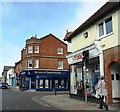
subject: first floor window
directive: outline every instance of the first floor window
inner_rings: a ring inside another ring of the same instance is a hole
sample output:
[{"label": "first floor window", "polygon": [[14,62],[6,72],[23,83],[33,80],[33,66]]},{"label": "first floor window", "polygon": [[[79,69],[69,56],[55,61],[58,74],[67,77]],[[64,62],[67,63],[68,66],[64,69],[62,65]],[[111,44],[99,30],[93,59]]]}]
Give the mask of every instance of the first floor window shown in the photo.
[{"label": "first floor window", "polygon": [[62,60],[58,60],[58,69],[63,69],[63,61]]},{"label": "first floor window", "polygon": [[34,68],[39,68],[39,60],[34,60]]},{"label": "first floor window", "polygon": [[30,58],[28,61],[28,68],[32,68],[32,60]]},{"label": "first floor window", "polygon": [[102,22],[98,25],[99,29],[99,37],[107,35],[112,32],[113,32],[112,23],[112,17],[110,17],[108,18]]}]

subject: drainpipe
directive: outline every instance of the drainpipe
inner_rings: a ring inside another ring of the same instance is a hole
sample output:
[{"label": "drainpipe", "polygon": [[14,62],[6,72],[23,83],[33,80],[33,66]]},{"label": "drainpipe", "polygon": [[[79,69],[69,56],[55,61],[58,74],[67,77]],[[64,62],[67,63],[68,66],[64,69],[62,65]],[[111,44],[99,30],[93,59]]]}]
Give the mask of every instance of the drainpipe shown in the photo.
[{"label": "drainpipe", "polygon": [[100,63],[100,76],[103,75],[104,77],[104,64],[103,51],[101,45],[101,41],[99,40],[95,40],[94,42],[95,44],[96,49],[97,47],[99,54],[98,52]]}]

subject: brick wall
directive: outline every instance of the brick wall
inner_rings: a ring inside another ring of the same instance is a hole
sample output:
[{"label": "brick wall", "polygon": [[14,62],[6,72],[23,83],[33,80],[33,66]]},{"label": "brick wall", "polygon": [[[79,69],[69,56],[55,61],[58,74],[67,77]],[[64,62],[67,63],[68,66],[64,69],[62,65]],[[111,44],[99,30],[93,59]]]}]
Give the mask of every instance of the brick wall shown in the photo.
[{"label": "brick wall", "polygon": [[120,46],[116,46],[116,47],[111,48],[104,51],[104,60],[105,74],[107,89],[108,97],[107,101],[108,99],[108,103],[112,103],[112,87],[111,72],[111,64],[112,62],[116,62],[120,63],[120,52],[119,52],[120,50]]},{"label": "brick wall", "polygon": [[[28,59],[32,59],[33,65],[33,69],[34,67],[34,61],[35,59],[39,59],[39,69],[57,69],[58,65],[58,60],[62,60],[63,62],[63,66],[64,68],[62,69],[69,69],[69,66],[65,55],[67,54],[67,45],[62,41],[58,39],[58,38],[51,34],[48,35],[40,39],[34,37],[30,37],[32,38],[26,40],[26,47],[21,52],[21,56],[22,54],[21,58],[22,70],[25,70],[26,69],[28,65],[27,66],[27,61]],[[26,52],[28,47],[32,45],[34,50],[34,46],[39,46],[39,53],[28,53]],[[63,54],[58,54],[57,51],[58,47],[63,48]]]}]

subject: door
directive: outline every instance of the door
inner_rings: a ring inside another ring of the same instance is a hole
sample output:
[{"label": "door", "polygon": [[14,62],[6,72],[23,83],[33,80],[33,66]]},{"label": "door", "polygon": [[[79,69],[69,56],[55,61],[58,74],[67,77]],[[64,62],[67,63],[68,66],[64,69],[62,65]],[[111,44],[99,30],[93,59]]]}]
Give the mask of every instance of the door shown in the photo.
[{"label": "door", "polygon": [[117,68],[120,68],[120,64],[118,63],[112,63],[111,72],[112,86],[112,92],[113,98],[119,98],[120,96],[119,92],[120,94],[120,69]]},{"label": "door", "polygon": [[30,78],[29,89],[36,89],[35,86],[36,86],[35,83],[35,77],[32,77]]}]

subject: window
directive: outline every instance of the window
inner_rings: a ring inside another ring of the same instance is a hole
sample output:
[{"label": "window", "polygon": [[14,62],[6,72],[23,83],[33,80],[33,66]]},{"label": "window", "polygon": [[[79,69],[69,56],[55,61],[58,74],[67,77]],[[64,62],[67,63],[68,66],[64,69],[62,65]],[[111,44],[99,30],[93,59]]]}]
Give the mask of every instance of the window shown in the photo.
[{"label": "window", "polygon": [[34,46],[34,51],[35,53],[39,53],[39,46]]},{"label": "window", "polygon": [[30,60],[32,59],[28,60],[28,68],[32,68],[32,60]]},{"label": "window", "polygon": [[34,68],[39,68],[39,60],[34,60]]},{"label": "window", "polygon": [[30,46],[28,48],[28,53],[33,53],[33,48],[34,47]]},{"label": "window", "polygon": [[120,80],[120,75],[118,74],[116,74],[116,80]]},{"label": "window", "polygon": [[58,69],[63,69],[63,61],[59,60],[58,63]]},{"label": "window", "polygon": [[56,53],[60,54],[63,54],[63,48],[58,48],[58,52]]},{"label": "window", "polygon": [[113,81],[114,79],[114,74],[111,74],[111,77]]},{"label": "window", "polygon": [[112,17],[111,17],[107,19],[98,25],[99,29],[99,37],[106,35],[112,32],[113,32],[112,25]]}]

